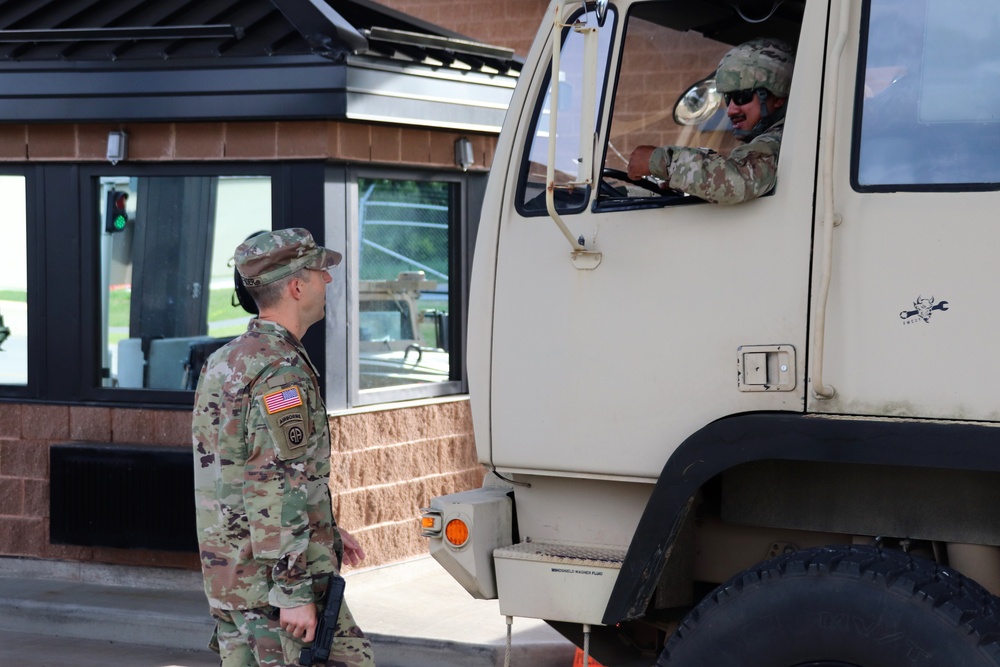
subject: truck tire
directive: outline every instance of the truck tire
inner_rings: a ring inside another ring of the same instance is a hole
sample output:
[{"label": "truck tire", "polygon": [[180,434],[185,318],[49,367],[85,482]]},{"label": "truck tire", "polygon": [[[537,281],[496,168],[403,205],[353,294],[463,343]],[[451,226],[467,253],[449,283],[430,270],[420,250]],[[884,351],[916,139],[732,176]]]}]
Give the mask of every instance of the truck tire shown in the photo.
[{"label": "truck tire", "polygon": [[839,546],[797,551],[756,565],[717,588],[690,612],[667,643],[657,663],[658,667],[955,667],[1000,666],[1000,601],[974,582],[949,568],[901,552],[865,546]]}]

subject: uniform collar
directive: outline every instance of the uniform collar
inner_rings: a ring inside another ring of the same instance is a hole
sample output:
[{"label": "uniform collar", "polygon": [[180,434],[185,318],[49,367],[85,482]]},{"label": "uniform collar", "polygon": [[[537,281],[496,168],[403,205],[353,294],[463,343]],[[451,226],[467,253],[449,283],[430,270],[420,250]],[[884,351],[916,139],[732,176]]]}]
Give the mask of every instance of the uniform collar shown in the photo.
[{"label": "uniform collar", "polygon": [[249,321],[247,329],[248,333],[255,333],[259,335],[269,335],[279,337],[283,339],[290,345],[295,348],[296,352],[305,360],[316,377],[319,378],[320,374],[312,362],[300,340],[286,328],[276,322],[258,317],[254,317]]}]

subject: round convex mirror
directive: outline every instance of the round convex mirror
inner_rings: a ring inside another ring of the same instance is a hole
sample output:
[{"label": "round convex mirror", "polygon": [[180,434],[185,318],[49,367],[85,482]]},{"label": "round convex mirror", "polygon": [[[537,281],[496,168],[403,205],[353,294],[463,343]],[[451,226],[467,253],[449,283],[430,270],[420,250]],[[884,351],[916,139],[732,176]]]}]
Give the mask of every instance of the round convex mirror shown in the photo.
[{"label": "round convex mirror", "polygon": [[722,105],[722,95],[716,91],[714,78],[706,78],[696,83],[680,96],[674,107],[673,116],[676,123],[687,126],[698,124],[709,119]]}]

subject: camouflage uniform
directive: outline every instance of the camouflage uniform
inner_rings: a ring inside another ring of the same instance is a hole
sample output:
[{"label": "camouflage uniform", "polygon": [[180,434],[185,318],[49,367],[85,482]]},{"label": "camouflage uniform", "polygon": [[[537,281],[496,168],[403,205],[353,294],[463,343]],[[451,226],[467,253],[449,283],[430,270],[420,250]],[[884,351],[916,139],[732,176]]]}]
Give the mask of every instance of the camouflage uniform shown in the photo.
[{"label": "camouflage uniform", "polygon": [[780,120],[750,142],[733,149],[728,158],[710,149],[673,146],[657,148],[651,156],[649,166],[651,174],[664,180],[669,187],[714,203],[733,204],[745,202],[765,194],[773,188],[776,182],[778,158],[784,122]]},{"label": "camouflage uniform", "polygon": [[788,98],[794,65],[794,55],[790,46],[778,40],[759,38],[734,47],[721,59],[715,75],[717,91],[724,94],[745,90],[757,90],[762,120],[751,130],[738,132],[737,137],[748,142],[732,151],[728,158],[708,149],[673,146],[657,148],[650,157],[649,170],[652,175],[664,180],[670,188],[719,204],[733,204],[745,202],[765,194],[773,188],[776,182],[777,166],[784,121],[785,106],[769,113],[766,106],[766,97]]},{"label": "camouflage uniform", "polygon": [[[197,523],[206,595],[218,625],[213,648],[221,652],[224,667],[277,666],[296,664],[302,643],[281,630],[278,621],[279,608],[297,607],[322,600],[329,574],[338,572],[343,546],[333,517],[329,485],[330,441],[326,410],[319,392],[318,375],[299,339],[278,323],[254,318],[245,333],[216,352],[205,362],[196,393],[193,426]],[[290,274],[289,265],[329,267],[340,257],[315,246],[310,235],[292,254],[270,262],[305,230],[277,231],[237,258],[239,271],[256,261],[258,270],[243,281],[262,285]],[[329,664],[338,667],[373,667],[371,645],[355,624],[345,602]],[[263,246],[265,253],[253,256]]]}]

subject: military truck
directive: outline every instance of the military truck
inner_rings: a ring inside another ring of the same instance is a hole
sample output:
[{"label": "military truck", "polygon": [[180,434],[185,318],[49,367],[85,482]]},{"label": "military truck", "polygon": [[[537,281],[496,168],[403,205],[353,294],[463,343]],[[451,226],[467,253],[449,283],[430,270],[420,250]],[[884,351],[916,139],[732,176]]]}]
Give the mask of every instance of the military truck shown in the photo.
[{"label": "military truck", "polygon": [[[527,58],[497,148],[477,238],[469,316],[468,373],[478,455],[488,471],[483,488],[433,499],[422,520],[432,554],[473,596],[498,599],[502,615],[545,619],[605,666],[867,667],[1000,665],[1000,464],[1000,357],[990,342],[1000,326],[992,292],[1000,282],[1000,224],[1000,4],[990,0],[618,0],[580,3],[554,0]],[[713,81],[716,64],[731,47],[759,36],[793,43],[796,55],[775,187],[767,195],[732,207],[708,203],[645,181],[628,182],[627,157],[638,144],[731,148],[734,143]]]}]

